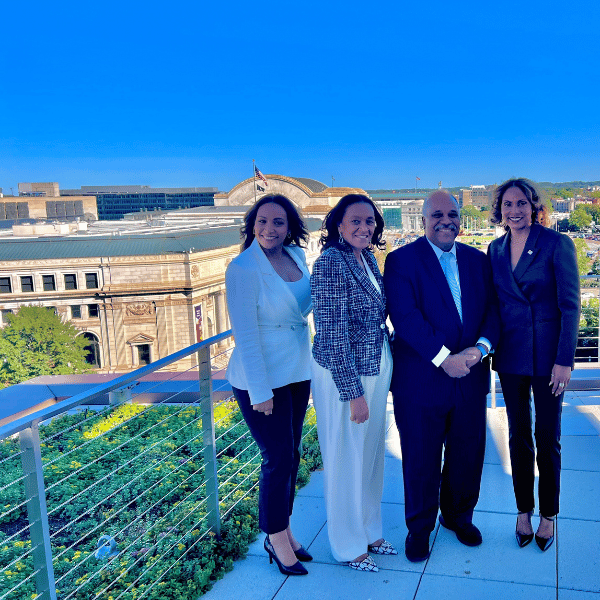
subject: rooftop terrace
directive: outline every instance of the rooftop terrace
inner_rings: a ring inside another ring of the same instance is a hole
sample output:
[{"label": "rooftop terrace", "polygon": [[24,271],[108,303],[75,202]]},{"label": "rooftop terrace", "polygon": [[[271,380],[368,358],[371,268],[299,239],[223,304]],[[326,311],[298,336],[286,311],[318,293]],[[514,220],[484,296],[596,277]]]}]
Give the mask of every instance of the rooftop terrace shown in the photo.
[{"label": "rooftop terrace", "polygon": [[[322,472],[313,473],[309,484],[299,492],[292,521],[294,533],[315,557],[307,566],[310,575],[303,577],[285,577],[269,562],[262,546],[263,535],[250,547],[247,558],[236,562],[234,569],[221,580],[203,597],[207,600],[271,600],[321,599],[326,600],[378,600],[382,599],[447,600],[483,599],[590,600],[600,597],[600,393],[596,391],[573,391],[566,394],[563,415],[563,464],[561,510],[556,526],[557,535],[555,543],[547,553],[542,553],[534,543],[522,549],[517,546],[514,536],[516,509],[511,483],[506,415],[501,395],[496,409],[488,408],[488,438],[480,499],[473,519],[483,534],[483,544],[475,549],[463,546],[452,533],[438,525],[431,536],[432,548],[431,556],[426,562],[414,564],[405,559],[403,548],[407,532],[404,520],[402,461],[398,433],[394,423],[391,395],[388,404],[388,425],[383,503],[384,536],[398,547],[399,556],[374,557],[381,570],[377,574],[357,572],[335,561],[330,552],[327,536]],[[593,376],[592,371],[578,370],[573,376]]]}]

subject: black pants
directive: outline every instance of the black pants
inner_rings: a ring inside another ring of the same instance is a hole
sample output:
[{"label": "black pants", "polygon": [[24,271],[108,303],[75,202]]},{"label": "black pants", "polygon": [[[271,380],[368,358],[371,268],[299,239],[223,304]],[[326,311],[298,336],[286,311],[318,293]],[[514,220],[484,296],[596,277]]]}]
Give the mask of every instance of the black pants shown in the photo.
[{"label": "black pants", "polygon": [[440,395],[435,403],[424,404],[420,400],[394,397],[395,418],[400,434],[402,454],[405,497],[405,517],[408,530],[413,534],[428,534],[434,529],[439,507],[446,522],[458,525],[464,525],[472,522],[474,509],[478,501],[484,460],[486,429],[486,397],[482,394],[464,397],[457,383],[451,383]]},{"label": "black pants", "polygon": [[[534,489],[534,462],[536,449],[539,475],[538,495],[540,514],[550,518],[559,512],[560,475],[561,467],[561,447],[560,442],[563,393],[558,396],[551,394],[550,376],[529,376],[499,373],[509,424],[509,444],[513,483],[518,512],[528,512],[535,508]],[[535,408],[535,450],[533,444],[531,397],[532,389]]]},{"label": "black pants", "polygon": [[292,513],[297,475],[299,466],[302,429],[310,392],[310,381],[304,381],[273,389],[273,413],[269,415],[253,410],[248,392],[234,387],[233,391],[241,411],[250,431],[260,450],[262,457],[262,462],[259,483],[259,526],[267,534],[277,533],[286,529],[289,524],[289,517]]}]

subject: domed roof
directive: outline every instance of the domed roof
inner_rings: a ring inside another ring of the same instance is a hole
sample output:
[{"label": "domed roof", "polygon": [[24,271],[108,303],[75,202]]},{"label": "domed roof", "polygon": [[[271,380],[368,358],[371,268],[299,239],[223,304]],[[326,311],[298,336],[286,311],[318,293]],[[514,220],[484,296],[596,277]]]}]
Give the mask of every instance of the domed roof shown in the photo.
[{"label": "domed roof", "polygon": [[327,188],[327,186],[320,182],[313,179],[306,178],[290,177],[290,179],[293,179],[301,183],[305,186],[311,191],[315,193],[321,192]]}]

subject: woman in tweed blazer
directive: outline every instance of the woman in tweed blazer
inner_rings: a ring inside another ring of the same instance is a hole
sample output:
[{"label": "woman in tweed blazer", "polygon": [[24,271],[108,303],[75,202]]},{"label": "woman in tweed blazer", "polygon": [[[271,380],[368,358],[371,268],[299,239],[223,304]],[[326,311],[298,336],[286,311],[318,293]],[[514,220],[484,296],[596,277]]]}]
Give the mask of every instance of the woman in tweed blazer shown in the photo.
[{"label": "woman in tweed blazer", "polygon": [[383,219],[373,202],[367,196],[352,194],[342,198],[326,217],[322,227],[322,253],[315,263],[311,279],[311,290],[316,331],[313,348],[312,394],[317,416],[318,431],[325,472],[325,491],[329,539],[334,558],[357,570],[378,571],[367,551],[377,554],[396,554],[395,549],[382,538],[381,502],[383,478],[386,404],[391,375],[391,355],[387,338],[385,300],[382,278],[371,249],[373,245],[382,247]]}]

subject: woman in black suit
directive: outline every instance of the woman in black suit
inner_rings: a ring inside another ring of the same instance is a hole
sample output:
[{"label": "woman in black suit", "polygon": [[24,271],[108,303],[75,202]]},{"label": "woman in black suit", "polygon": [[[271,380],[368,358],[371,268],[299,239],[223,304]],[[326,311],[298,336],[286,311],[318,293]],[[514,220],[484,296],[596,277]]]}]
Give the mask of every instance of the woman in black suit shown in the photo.
[{"label": "woman in black suit", "polygon": [[493,366],[499,374],[509,422],[509,442],[513,482],[518,512],[516,538],[521,548],[534,539],[531,521],[534,505],[534,450],[530,396],[532,389],[535,406],[535,436],[539,477],[538,487],[540,522],[535,538],[540,550],[547,551],[554,539],[554,519],[559,510],[560,472],[561,467],[560,442],[562,402],[564,391],[570,380],[577,340],[580,307],[579,278],[575,248],[571,239],[539,224],[538,215],[543,208],[533,183],[525,179],[510,179],[497,188],[491,221],[503,225],[507,233],[490,244],[489,251],[501,317],[501,337],[494,355]]}]

